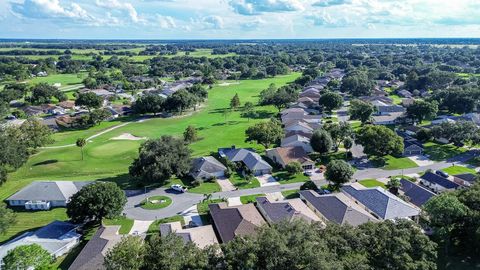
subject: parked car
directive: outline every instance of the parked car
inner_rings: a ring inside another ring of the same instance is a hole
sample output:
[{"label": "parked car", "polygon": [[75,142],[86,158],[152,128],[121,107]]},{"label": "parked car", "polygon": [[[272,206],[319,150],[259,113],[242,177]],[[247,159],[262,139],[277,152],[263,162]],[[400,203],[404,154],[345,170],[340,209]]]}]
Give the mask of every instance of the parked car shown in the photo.
[{"label": "parked car", "polygon": [[175,190],[176,191],[181,192],[183,193],[187,191],[187,188],[182,186],[183,185],[175,184],[173,185],[171,185],[171,189]]},{"label": "parked car", "polygon": [[449,174],[440,170],[437,170],[435,173],[440,176],[445,177],[443,178],[448,178],[449,176]]},{"label": "parked car", "polygon": [[312,176],[313,174],[313,172],[311,171],[304,171],[303,175],[304,174],[306,176]]}]

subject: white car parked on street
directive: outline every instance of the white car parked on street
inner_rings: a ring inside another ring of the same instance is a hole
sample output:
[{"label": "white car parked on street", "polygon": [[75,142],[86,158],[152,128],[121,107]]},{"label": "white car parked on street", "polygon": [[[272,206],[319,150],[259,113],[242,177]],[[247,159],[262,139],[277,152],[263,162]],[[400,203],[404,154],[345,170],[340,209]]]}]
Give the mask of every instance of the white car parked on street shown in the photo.
[{"label": "white car parked on street", "polygon": [[183,193],[187,191],[187,188],[182,186],[183,185],[175,184],[173,185],[171,185],[171,189],[175,190],[176,191],[181,192]]}]

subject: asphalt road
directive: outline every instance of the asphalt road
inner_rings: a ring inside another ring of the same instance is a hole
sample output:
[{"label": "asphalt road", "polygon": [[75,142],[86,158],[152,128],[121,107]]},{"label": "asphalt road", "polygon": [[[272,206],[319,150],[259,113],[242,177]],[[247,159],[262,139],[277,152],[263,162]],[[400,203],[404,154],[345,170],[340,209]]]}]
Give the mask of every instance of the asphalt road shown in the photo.
[{"label": "asphalt road", "polygon": [[[139,195],[128,197],[128,201],[123,212],[130,218],[140,220],[155,220],[176,215],[196,204],[202,201],[204,195],[191,193],[179,193],[163,188],[158,188]],[[423,172],[429,169],[434,170],[444,169],[453,165],[461,164],[480,154],[480,150],[471,150],[446,161],[435,163],[430,165],[400,170],[384,170],[376,168],[368,168],[357,170],[353,177],[353,181],[358,180],[372,178],[385,178],[391,176],[406,174],[413,174]],[[211,198],[225,198],[238,197],[248,195],[269,193],[286,191],[299,189],[303,183],[292,183],[280,185],[269,186],[238,190],[213,193]],[[142,209],[139,205],[144,198],[156,195],[165,195],[172,198],[172,204],[166,208],[155,210],[148,210]],[[313,181],[319,186],[324,185],[328,182],[323,179]]]}]

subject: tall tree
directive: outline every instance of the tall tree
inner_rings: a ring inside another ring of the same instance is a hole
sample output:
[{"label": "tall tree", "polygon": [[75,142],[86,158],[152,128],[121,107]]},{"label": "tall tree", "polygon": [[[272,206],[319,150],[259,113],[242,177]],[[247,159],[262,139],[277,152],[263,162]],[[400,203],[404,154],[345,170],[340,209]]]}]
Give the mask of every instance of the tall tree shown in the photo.
[{"label": "tall tree", "polygon": [[322,129],[319,129],[315,130],[310,140],[310,144],[311,144],[313,150],[323,155],[327,153],[332,149],[333,143],[332,139],[330,135],[326,130]]},{"label": "tall tree", "polygon": [[355,141],[364,147],[364,152],[369,155],[373,155],[378,157],[382,157],[391,154],[396,155],[400,155],[403,151],[404,146],[403,139],[390,129],[384,126],[370,125],[366,125],[357,131]]},{"label": "tall tree", "polygon": [[49,266],[52,261],[52,258],[48,251],[44,249],[38,244],[32,244],[30,245],[24,245],[18,246],[11,250],[9,250],[3,260],[4,266],[1,268],[7,270],[32,269],[45,269]]},{"label": "tall tree", "polygon": [[108,251],[105,257],[104,264],[106,270],[138,270],[143,266],[144,262],[144,258],[146,250],[142,237],[129,235],[122,238],[120,242],[116,244],[113,248]]},{"label": "tall tree", "polygon": [[255,108],[253,103],[251,102],[246,102],[244,105],[242,115],[243,117],[247,117],[248,119],[249,122],[251,117],[252,118],[254,116],[255,112]]},{"label": "tall tree", "polygon": [[350,137],[353,135],[353,130],[348,122],[341,122],[339,123],[330,123],[325,125],[324,129],[329,133],[331,138],[332,138],[333,145],[336,151],[338,150],[339,146],[345,139],[345,138]]},{"label": "tall tree", "polygon": [[328,181],[333,182],[336,186],[340,186],[345,183],[347,183],[351,180],[354,173],[354,171],[350,164],[342,160],[332,160],[327,164],[326,168],[325,177]]},{"label": "tall tree", "polygon": [[41,123],[38,119],[33,118],[29,118],[21,125],[19,129],[21,137],[21,141],[28,147],[35,149],[39,147],[45,146],[46,144],[53,143],[52,135],[53,133],[51,129],[45,125]]},{"label": "tall tree", "polygon": [[191,166],[191,150],[186,145],[182,139],[177,139],[170,136],[162,136],[161,138],[149,140],[143,143],[142,144],[139,149],[139,157],[135,159],[129,168],[130,175],[148,182],[153,182],[162,184],[166,181],[173,175],[183,176],[188,172]]},{"label": "tall tree", "polygon": [[193,126],[189,125],[186,129],[183,134],[184,141],[190,143],[198,140],[198,134],[197,129]]},{"label": "tall tree", "polygon": [[343,92],[349,93],[355,97],[362,96],[367,96],[371,94],[373,89],[374,84],[372,80],[369,79],[368,75],[364,72],[356,71],[349,73],[343,78],[340,90]]},{"label": "tall tree", "polygon": [[73,195],[67,205],[67,214],[72,221],[76,223],[80,223],[88,221],[100,222],[104,218],[113,218],[119,216],[122,212],[127,200],[126,196],[123,190],[118,187],[114,182],[95,182],[84,187],[78,192]]},{"label": "tall tree", "polygon": [[246,137],[247,142],[251,141],[255,141],[259,144],[263,145],[265,148],[269,148],[270,145],[279,142],[283,135],[283,130],[280,123],[274,119],[269,120],[271,121],[260,122],[250,127],[245,131]]},{"label": "tall tree", "polygon": [[348,111],[351,120],[359,120],[364,124],[372,119],[371,118],[371,117],[374,112],[374,107],[372,104],[356,99],[355,99],[350,102],[350,106]]},{"label": "tall tree", "polygon": [[435,117],[438,111],[438,103],[435,101],[431,101],[429,102],[421,100],[416,100],[415,102],[407,107],[407,114],[412,118],[420,123],[421,122],[425,119],[431,119]]},{"label": "tall tree", "polygon": [[101,107],[103,103],[103,98],[99,96],[92,92],[88,92],[84,93],[79,93],[75,101],[75,105],[78,106],[85,106],[90,113],[92,109],[96,109]]},{"label": "tall tree", "polygon": [[339,94],[335,92],[330,92],[330,91],[321,95],[319,99],[319,104],[326,112],[331,113],[333,110],[338,109],[342,106],[343,102],[343,97]]},{"label": "tall tree", "polygon": [[241,105],[239,97],[237,93],[236,93],[232,99],[231,99],[230,103],[230,107],[232,110],[236,110]]},{"label": "tall tree", "polygon": [[87,140],[84,138],[78,138],[76,141],[76,146],[80,148],[81,150],[81,158],[83,162],[84,159],[84,154],[83,149],[86,145],[87,144]]},{"label": "tall tree", "polygon": [[0,206],[0,235],[5,234],[8,229],[13,225],[15,225],[17,221],[16,218],[16,214],[11,210],[7,208],[5,204],[1,203]]}]

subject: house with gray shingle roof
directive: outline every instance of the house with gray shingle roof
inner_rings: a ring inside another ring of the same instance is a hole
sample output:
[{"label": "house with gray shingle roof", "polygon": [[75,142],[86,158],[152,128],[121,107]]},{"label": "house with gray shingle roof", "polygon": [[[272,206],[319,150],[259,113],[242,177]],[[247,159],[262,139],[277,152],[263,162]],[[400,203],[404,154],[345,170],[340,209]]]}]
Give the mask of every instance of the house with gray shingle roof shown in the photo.
[{"label": "house with gray shingle roof", "polygon": [[400,188],[401,192],[411,200],[409,201],[418,207],[420,207],[424,205],[429,199],[435,196],[435,193],[432,192],[427,189],[416,184],[411,181],[405,179],[401,179],[400,182]]},{"label": "house with gray shingle roof", "polygon": [[72,248],[78,244],[81,237],[81,235],[76,232],[77,226],[73,224],[61,221],[53,221],[53,222],[35,231],[26,232],[10,241],[0,246],[0,268],[1,270],[2,261],[9,251],[19,246],[37,244],[47,251],[53,258],[59,257],[69,252]]},{"label": "house with gray shingle roof", "polygon": [[108,250],[115,246],[121,240],[122,236],[118,232],[121,226],[101,226],[95,234],[88,242],[82,250],[75,259],[68,269],[69,270],[102,270],[106,269],[104,266],[104,262],[106,254]]},{"label": "house with gray shingle roof", "polygon": [[190,175],[195,179],[209,179],[221,177],[224,177],[226,168],[220,161],[211,156],[205,156],[207,157],[202,157],[194,159],[192,167],[190,171]]},{"label": "house with gray shingle roof", "polygon": [[420,183],[431,190],[436,193],[440,193],[449,190],[454,190],[459,189],[460,185],[448,179],[434,173],[430,172],[426,172],[423,176],[420,177]]},{"label": "house with gray shingle roof", "polygon": [[255,153],[253,149],[241,148],[236,149],[233,145],[231,148],[221,148],[217,151],[221,157],[224,157],[233,162],[239,162],[243,163],[248,170],[255,175],[259,175],[268,174],[272,172],[272,167],[264,160],[262,158],[259,154]]},{"label": "house with gray shingle roof", "polygon": [[342,193],[337,193],[321,195],[311,190],[300,191],[300,197],[314,213],[316,213],[322,220],[331,222],[342,225],[347,224],[354,226],[357,226],[367,222],[375,222],[379,220],[377,219]]},{"label": "house with gray shingle roof", "polygon": [[211,245],[218,244],[218,241],[214,231],[212,225],[208,225],[196,227],[188,228],[183,229],[181,223],[177,221],[177,222],[166,223],[164,224],[160,224],[160,236],[166,236],[171,233],[173,233],[182,238],[185,244],[186,243],[192,242],[200,248],[204,248]]},{"label": "house with gray shingle roof", "polygon": [[346,196],[362,206],[373,215],[383,220],[401,218],[416,218],[420,213],[420,209],[404,201],[391,193],[380,187],[366,188],[357,183],[343,186],[341,190]]},{"label": "house with gray shingle roof", "polygon": [[214,226],[222,243],[228,242],[232,240],[237,236],[245,236],[255,234],[257,229],[267,223],[253,204],[233,206],[228,207],[225,203],[209,204],[210,214],[212,218]]},{"label": "house with gray shingle roof", "polygon": [[47,210],[53,207],[66,207],[67,204],[72,196],[85,186],[92,183],[94,183],[90,181],[36,181],[27,186],[5,200],[11,206],[23,206],[28,210]]},{"label": "house with gray shingle roof", "polygon": [[302,202],[299,198],[281,201],[271,201],[266,197],[257,197],[256,200],[257,204],[256,205],[258,209],[265,219],[271,224],[283,221],[291,221],[295,219],[301,219],[305,221],[310,222],[321,221],[319,217]]}]

